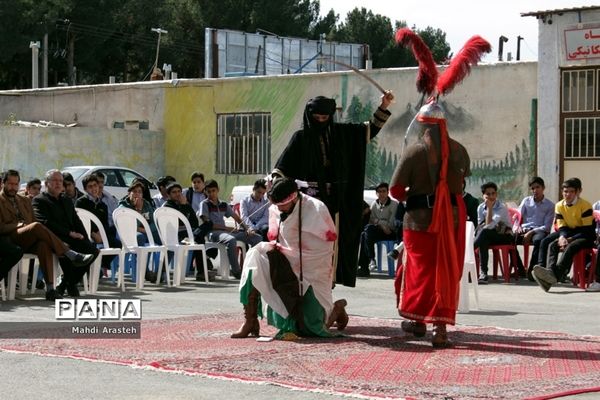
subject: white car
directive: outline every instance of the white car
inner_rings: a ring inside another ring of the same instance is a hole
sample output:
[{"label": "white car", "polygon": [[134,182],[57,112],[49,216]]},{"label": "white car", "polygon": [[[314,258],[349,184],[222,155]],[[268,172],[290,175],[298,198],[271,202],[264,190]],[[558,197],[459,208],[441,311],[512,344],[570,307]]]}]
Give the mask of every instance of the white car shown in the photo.
[{"label": "white car", "polygon": [[129,186],[135,178],[140,178],[144,180],[148,186],[152,196],[159,193],[157,187],[149,180],[139,173],[131,169],[117,166],[73,166],[62,169],[62,172],[68,172],[73,176],[77,188],[84,192],[83,186],[81,181],[84,176],[101,171],[105,177],[105,188],[107,192],[120,199],[127,195],[127,190]]}]

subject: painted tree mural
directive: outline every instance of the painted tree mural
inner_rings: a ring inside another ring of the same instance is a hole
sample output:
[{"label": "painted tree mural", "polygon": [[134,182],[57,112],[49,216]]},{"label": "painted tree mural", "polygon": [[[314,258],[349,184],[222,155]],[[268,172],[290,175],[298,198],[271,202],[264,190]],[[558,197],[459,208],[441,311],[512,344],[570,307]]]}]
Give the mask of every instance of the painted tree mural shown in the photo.
[{"label": "painted tree mural", "polygon": [[[364,186],[369,187],[374,186],[381,182],[389,182],[396,166],[399,160],[398,155],[379,147],[376,137],[367,145],[366,169]],[[370,119],[374,111],[375,106],[370,103],[363,105],[357,96],[353,96],[349,105],[345,113],[344,121],[350,123],[361,123]]]}]

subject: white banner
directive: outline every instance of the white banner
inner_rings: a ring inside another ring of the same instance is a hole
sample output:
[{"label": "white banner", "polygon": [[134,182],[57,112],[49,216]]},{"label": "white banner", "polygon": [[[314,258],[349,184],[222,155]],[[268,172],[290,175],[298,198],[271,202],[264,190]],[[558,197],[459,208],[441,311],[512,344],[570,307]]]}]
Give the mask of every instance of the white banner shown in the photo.
[{"label": "white banner", "polygon": [[568,28],[564,30],[565,40],[565,45],[566,59],[570,61],[575,60],[583,60],[587,59],[600,58],[600,23],[592,25],[589,25],[584,28]]}]

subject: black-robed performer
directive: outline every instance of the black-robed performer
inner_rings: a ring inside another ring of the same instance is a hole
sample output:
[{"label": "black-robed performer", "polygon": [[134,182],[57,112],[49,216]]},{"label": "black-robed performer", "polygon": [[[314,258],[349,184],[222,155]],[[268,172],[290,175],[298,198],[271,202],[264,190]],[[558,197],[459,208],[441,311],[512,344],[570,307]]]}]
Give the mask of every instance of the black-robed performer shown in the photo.
[{"label": "black-robed performer", "polygon": [[284,176],[307,182],[309,187],[301,189],[306,193],[323,201],[326,205],[338,227],[337,263],[336,268],[336,282],[354,288],[356,281],[357,259],[362,217],[363,187],[365,171],[366,148],[369,141],[377,135],[391,114],[387,109],[394,97],[390,91],[386,91],[381,98],[381,103],[368,123],[358,124],[333,122],[333,116],[336,110],[336,100],[320,96],[308,101],[303,115],[303,129],[296,131],[275,165],[273,176]]}]

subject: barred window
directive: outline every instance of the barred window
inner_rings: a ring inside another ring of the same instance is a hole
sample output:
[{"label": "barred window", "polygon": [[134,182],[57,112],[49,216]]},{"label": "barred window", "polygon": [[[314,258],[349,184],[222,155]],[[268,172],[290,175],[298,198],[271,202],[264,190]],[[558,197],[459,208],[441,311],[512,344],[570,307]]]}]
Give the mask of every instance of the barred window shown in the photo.
[{"label": "barred window", "polygon": [[600,118],[595,118],[565,118],[564,123],[564,158],[596,158],[600,157]]},{"label": "barred window", "polygon": [[268,174],[271,164],[271,113],[237,113],[233,114],[217,114],[217,163],[216,172],[220,174]]},{"label": "barred window", "polygon": [[594,98],[595,74],[593,69],[587,69],[583,70],[567,70],[562,72],[562,112],[577,112],[594,111]]}]

